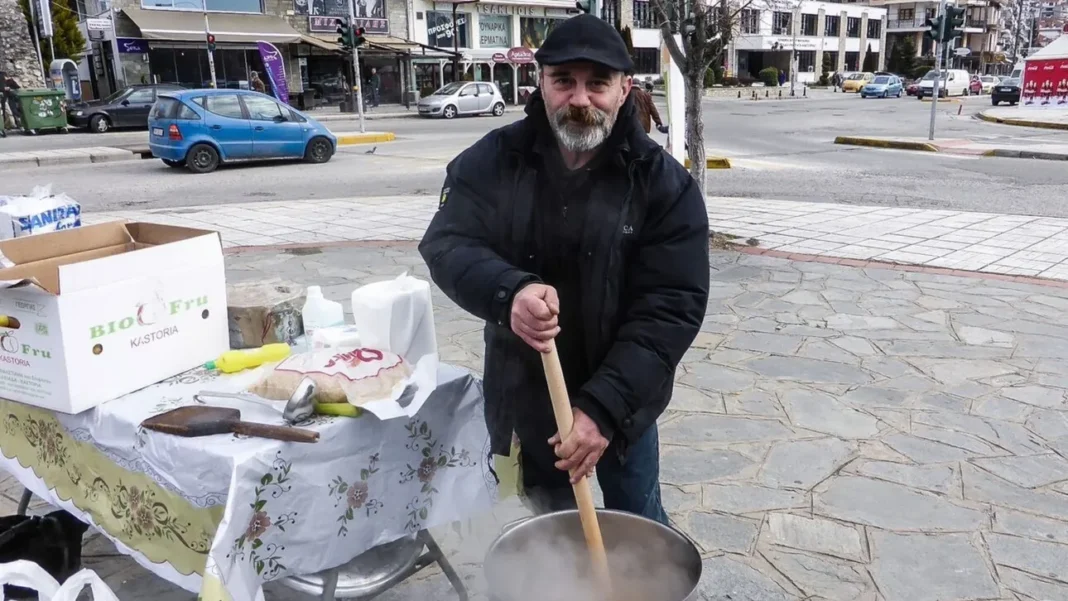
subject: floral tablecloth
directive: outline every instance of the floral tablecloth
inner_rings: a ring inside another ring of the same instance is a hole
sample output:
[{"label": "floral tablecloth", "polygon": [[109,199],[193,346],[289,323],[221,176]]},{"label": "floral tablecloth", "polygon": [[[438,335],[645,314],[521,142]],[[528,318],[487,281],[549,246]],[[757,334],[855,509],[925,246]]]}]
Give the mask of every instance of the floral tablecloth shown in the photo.
[{"label": "floral tablecloth", "polygon": [[[415,417],[380,421],[369,413],[357,418],[317,416],[300,426],[320,431],[319,443],[301,444],[230,435],[186,439],[139,428],[145,418],[196,401],[193,395],[204,390],[239,390],[245,381],[197,369],[72,417],[0,399],[0,466],[41,497],[89,521],[147,569],[210,601],[242,601],[260,596],[262,583],[289,575],[314,573],[342,564],[367,549],[418,531],[462,519],[490,509],[496,499],[497,487],[491,464],[480,382],[464,370],[443,364],[438,371],[438,387]],[[242,420],[282,425],[281,407],[240,400],[201,400],[242,409]]]}]

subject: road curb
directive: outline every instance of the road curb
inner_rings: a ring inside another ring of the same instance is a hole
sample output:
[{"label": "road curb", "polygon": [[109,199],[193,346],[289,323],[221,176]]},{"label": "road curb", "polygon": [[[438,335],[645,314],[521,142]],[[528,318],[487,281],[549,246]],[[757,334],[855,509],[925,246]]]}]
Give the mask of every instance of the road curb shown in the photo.
[{"label": "road curb", "polygon": [[336,134],[338,146],[356,145],[361,144],[390,142],[396,139],[395,133],[390,132],[369,132],[365,133],[348,133]]},{"label": "road curb", "polygon": [[[732,168],[730,160],[724,157],[706,157],[706,169],[730,169]],[[685,168],[689,169],[691,165],[691,161],[687,158],[684,163]]]},{"label": "road curb", "polygon": [[988,122],[1007,125],[1045,129],[1058,130],[1068,130],[1068,123],[1061,123],[1038,121],[1025,119],[1003,118],[987,115],[984,111],[980,111],[976,116],[981,120]]},{"label": "road curb", "polygon": [[835,138],[834,144],[842,145],[863,146],[868,147],[897,149],[932,152],[939,152],[938,147],[929,143],[897,140],[889,140],[874,138],[870,138],[846,136],[839,136]]},{"label": "road curb", "polygon": [[1064,153],[1050,153],[1037,151],[998,149],[993,149],[983,156],[990,156],[1006,158],[1014,158],[1064,161],[1068,160],[1068,154]]},{"label": "road curb", "polygon": [[[943,103],[961,103],[961,99],[945,98],[939,98],[936,102]],[[933,99],[923,98],[919,100],[922,102],[933,102]]]}]

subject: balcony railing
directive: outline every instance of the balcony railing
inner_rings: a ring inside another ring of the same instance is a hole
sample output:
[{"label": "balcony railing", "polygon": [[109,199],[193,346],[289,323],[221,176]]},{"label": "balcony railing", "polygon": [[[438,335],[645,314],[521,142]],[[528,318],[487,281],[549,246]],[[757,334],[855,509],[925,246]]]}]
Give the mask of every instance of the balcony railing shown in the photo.
[{"label": "balcony railing", "polygon": [[926,27],[926,19],[922,18],[915,18],[911,19],[896,19],[888,21],[888,29],[892,30],[909,29],[922,28]]},{"label": "balcony railing", "polygon": [[968,18],[966,21],[966,27],[973,28],[985,28],[987,25],[987,21],[983,19],[976,19]]}]

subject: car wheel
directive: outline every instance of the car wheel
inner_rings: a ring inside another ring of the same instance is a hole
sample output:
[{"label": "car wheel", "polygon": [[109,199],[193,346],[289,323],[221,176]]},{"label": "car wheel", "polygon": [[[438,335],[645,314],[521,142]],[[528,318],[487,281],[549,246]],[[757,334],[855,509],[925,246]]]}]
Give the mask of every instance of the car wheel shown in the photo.
[{"label": "car wheel", "polygon": [[333,153],[333,147],[330,141],[323,137],[315,137],[307,145],[304,157],[305,162],[317,164],[324,163],[330,160]]},{"label": "car wheel", "polygon": [[457,110],[453,105],[448,105],[444,107],[442,114],[445,119],[454,119],[457,115]]},{"label": "car wheel", "polygon": [[192,173],[208,173],[214,171],[218,166],[220,162],[220,158],[217,151],[210,145],[201,143],[195,145],[188,151],[186,161],[186,166]]},{"label": "car wheel", "polygon": [[502,103],[498,103],[493,106],[493,115],[499,117],[503,115],[505,111],[505,105]]},{"label": "car wheel", "polygon": [[180,168],[186,166],[186,161],[182,160],[178,160],[162,159],[162,162],[166,165],[173,168]]},{"label": "car wheel", "polygon": [[111,125],[109,119],[103,115],[93,115],[89,122],[91,131],[95,133],[105,133],[110,130]]},{"label": "car wheel", "polygon": [[998,106],[1000,103],[997,99],[993,98],[992,97],[991,102],[992,106]]}]

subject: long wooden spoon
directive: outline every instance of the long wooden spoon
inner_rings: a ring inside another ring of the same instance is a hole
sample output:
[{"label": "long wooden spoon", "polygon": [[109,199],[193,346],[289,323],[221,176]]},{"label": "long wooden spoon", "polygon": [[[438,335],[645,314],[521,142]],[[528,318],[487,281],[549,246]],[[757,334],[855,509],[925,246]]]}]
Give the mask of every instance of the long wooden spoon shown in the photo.
[{"label": "long wooden spoon", "polygon": [[[607,557],[588,479],[583,477],[573,488],[584,534],[594,569],[594,576],[602,591],[607,592],[611,590],[610,585]],[[555,343],[550,341],[550,351],[541,355],[553,409],[561,441],[565,440],[573,428],[574,416]]]}]

